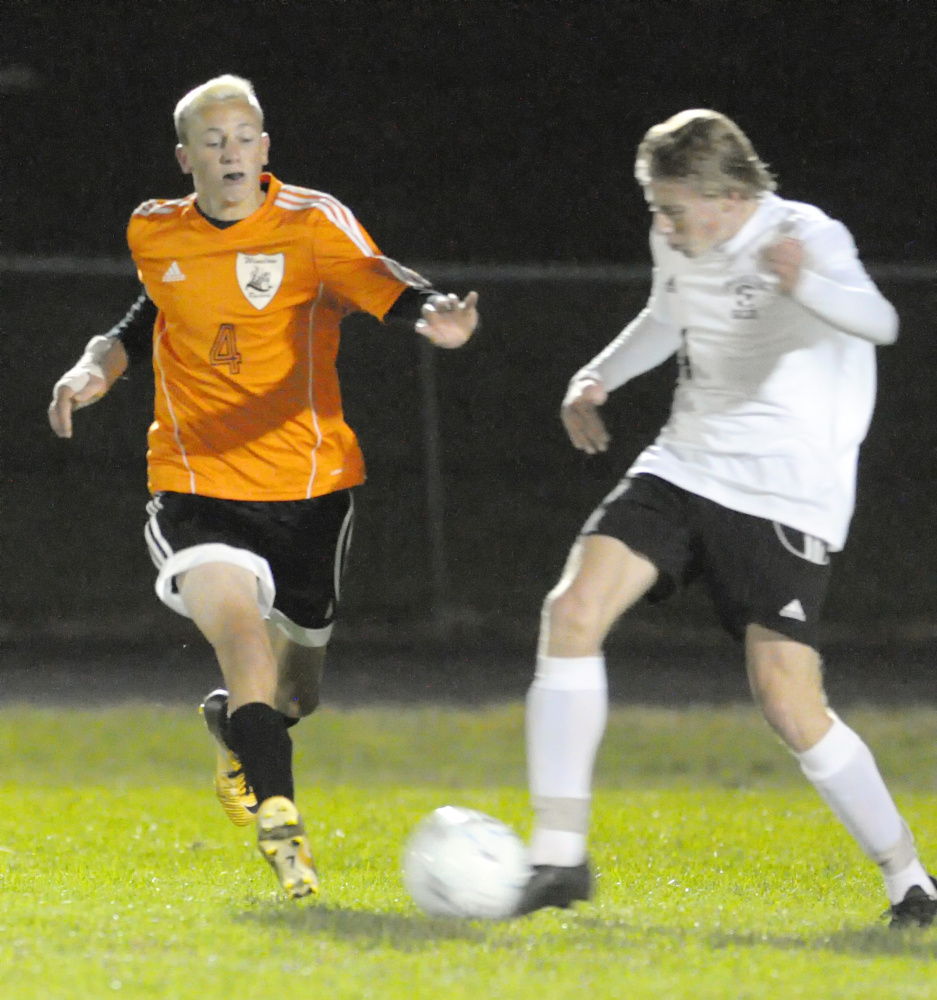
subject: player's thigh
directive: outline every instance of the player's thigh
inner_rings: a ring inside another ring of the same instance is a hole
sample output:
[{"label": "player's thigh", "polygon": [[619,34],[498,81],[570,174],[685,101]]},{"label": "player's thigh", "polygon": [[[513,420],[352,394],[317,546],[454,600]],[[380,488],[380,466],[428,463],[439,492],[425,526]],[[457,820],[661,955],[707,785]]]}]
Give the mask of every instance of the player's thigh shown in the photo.
[{"label": "player's thigh", "polygon": [[179,594],[191,618],[212,644],[249,629],[256,631],[263,623],[257,599],[257,578],[250,569],[224,562],[206,562],[194,566],[176,577]]},{"label": "player's thigh", "polygon": [[759,699],[781,698],[806,704],[826,701],[823,688],[821,659],[817,649],[760,625],[748,625],[745,636],[745,652],[746,666],[753,691]]},{"label": "player's thigh", "polygon": [[593,533],[579,538],[572,549],[561,579],[549,595],[546,606],[547,612],[554,622],[567,621],[571,624],[579,620],[594,622],[599,629],[606,629],[653,586],[658,576],[657,568],[647,558],[633,551],[617,538]]},{"label": "player's thigh", "polygon": [[665,481],[653,476],[640,475],[623,479],[603,500],[586,522],[563,577],[570,587],[600,601],[610,614],[620,615],[645,594],[656,600],[664,599],[685,577],[691,562],[691,528],[687,513],[685,492]]},{"label": "player's thigh", "polygon": [[746,666],[753,696],[768,722],[797,753],[815,745],[830,728],[830,716],[823,684],[821,658],[815,648],[760,625],[748,625],[745,635]]},{"label": "player's thigh", "polygon": [[685,516],[684,492],[656,477],[638,476],[622,480],[588,519],[568,561],[559,583],[549,595],[544,611],[544,636],[549,632],[550,648],[560,644],[564,631],[572,638],[578,633],[596,643],[601,641],[617,619],[645,595],[658,599],[666,596],[685,575],[691,559],[690,528]]}]

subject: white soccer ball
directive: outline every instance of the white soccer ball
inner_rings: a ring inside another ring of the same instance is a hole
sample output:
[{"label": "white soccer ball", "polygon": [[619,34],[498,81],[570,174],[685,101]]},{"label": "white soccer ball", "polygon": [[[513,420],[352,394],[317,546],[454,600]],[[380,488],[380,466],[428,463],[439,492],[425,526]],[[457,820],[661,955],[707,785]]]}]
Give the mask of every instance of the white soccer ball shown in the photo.
[{"label": "white soccer ball", "polygon": [[518,836],[506,825],[486,814],[470,809],[446,806],[436,810],[421,821],[407,843],[403,859],[403,879],[408,892],[420,908],[432,915],[495,919],[508,917],[514,912],[530,874],[527,850]]}]

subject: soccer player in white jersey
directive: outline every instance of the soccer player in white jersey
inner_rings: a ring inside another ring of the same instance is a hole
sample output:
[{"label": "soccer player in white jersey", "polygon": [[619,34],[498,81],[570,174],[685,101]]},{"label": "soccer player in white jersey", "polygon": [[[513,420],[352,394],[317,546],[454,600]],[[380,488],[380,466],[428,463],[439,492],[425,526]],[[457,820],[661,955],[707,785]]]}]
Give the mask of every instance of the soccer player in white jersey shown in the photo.
[{"label": "soccer player in white jersey", "polygon": [[587,854],[592,768],[608,714],[603,642],[614,622],[642,597],[658,600],[697,576],[707,585],[722,626],[743,643],[750,686],[758,706],[830,808],[884,875],[892,924],[930,924],[937,913],[937,894],[865,742],[827,707],[817,649],[817,624],[830,573],[830,554],[843,548],[854,504],[857,456],[872,415],[875,389],[875,347],[896,340],[897,314],[865,273],[848,230],[815,207],[778,198],[773,179],[738,125],[711,110],[690,110],[650,129],[637,149],[636,172],[652,213],[653,282],[648,306],[610,345],[574,376],[562,406],[562,420],[574,446],[590,454],[607,450],[610,440],[598,410],[611,392],[676,353],[680,372],[669,421],[585,524],[558,583],[545,602],[536,672],[527,699],[527,746],[530,787],[536,816],[531,845],[533,872],[518,913],[591,898],[592,880]]}]

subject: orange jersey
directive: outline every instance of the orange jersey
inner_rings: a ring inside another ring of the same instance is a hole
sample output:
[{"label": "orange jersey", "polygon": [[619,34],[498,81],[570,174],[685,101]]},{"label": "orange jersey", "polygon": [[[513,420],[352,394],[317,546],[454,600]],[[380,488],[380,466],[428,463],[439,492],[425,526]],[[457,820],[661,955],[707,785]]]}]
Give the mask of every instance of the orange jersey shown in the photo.
[{"label": "orange jersey", "polygon": [[159,313],[154,329],[155,418],[148,435],[149,488],[241,500],[292,500],[312,497],[362,483],[365,464],[355,436],[344,420],[336,366],[341,317],[353,311],[366,311],[381,319],[408,284],[421,285],[422,278],[383,256],[349,210],[328,194],[288,185],[264,173],[267,192],[263,205],[249,217],[221,230],[197,211],[194,194],[181,200],[149,200],[134,211],[128,227],[128,242],[141,280]]}]

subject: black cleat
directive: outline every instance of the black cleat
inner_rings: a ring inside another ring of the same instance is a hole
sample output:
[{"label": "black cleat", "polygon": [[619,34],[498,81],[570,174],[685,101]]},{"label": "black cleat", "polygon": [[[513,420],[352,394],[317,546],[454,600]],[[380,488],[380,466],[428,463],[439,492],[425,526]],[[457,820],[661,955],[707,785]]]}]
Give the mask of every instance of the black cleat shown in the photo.
[{"label": "black cleat", "polygon": [[[914,885],[907,892],[903,900],[899,903],[892,905],[884,915],[890,917],[890,928],[901,928],[916,925],[922,927],[930,926],[937,916],[937,899],[931,898],[921,886]],[[937,882],[932,878],[932,882],[937,886]]]},{"label": "black cleat", "polygon": [[535,865],[515,911],[515,916],[521,916],[545,907],[568,908],[574,901],[589,901],[593,894],[593,877],[588,860],[577,866]]}]

